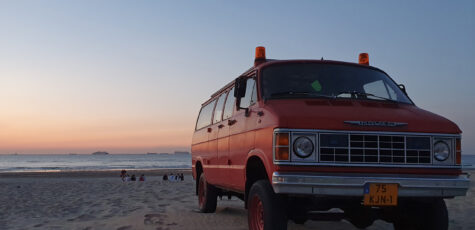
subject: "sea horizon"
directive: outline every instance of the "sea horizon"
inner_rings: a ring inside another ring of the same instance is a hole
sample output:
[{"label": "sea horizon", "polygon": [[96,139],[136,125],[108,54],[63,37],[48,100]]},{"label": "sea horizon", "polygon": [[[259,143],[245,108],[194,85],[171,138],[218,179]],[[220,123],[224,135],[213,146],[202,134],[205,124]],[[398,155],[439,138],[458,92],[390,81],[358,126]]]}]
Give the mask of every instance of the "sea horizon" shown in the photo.
[{"label": "sea horizon", "polygon": [[142,170],[165,169],[186,169],[191,168],[191,155],[187,154],[112,154],[104,155],[82,154],[20,154],[16,155],[0,155],[0,173],[5,172],[47,172],[70,171],[103,171],[124,169],[129,170]]}]

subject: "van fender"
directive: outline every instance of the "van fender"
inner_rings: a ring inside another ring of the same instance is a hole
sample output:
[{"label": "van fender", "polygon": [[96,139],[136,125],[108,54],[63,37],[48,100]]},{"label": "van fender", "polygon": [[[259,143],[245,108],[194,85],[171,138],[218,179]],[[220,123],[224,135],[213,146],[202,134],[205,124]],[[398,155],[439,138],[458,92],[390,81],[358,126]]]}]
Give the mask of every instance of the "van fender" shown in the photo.
[{"label": "van fender", "polygon": [[[266,156],[266,154],[260,149],[252,149],[248,154],[245,163],[246,164],[244,170],[245,187],[244,200],[247,201],[250,189],[251,188],[253,183],[261,179],[264,179],[265,177],[263,173],[267,174],[267,180],[271,181],[272,171],[271,173],[272,168],[269,164],[268,160],[269,160]],[[249,174],[247,173],[249,169],[246,167],[250,164],[251,158],[255,158],[256,156],[262,163],[264,168],[262,171],[258,169],[258,173],[256,174]],[[247,203],[246,201],[245,204],[245,208],[247,208]]]},{"label": "van fender", "polygon": [[247,156],[246,161],[245,170],[247,170],[247,166],[248,162],[251,157],[258,157],[262,162],[265,168],[265,170],[267,173],[268,179],[271,180],[272,173],[273,172],[268,170],[272,170],[270,166],[269,168],[269,160],[265,153],[260,149],[253,149],[251,150],[250,150]]},{"label": "van fender", "polygon": [[193,164],[192,165],[192,175],[195,180],[195,194],[198,195],[199,176],[197,173],[196,168],[196,164],[200,163],[202,167],[203,172],[201,173],[204,173],[204,166],[203,164],[204,162],[201,156],[197,156],[199,157],[193,157],[192,160],[195,163]]},{"label": "van fender", "polygon": [[194,164],[192,164],[192,174],[194,179],[196,180],[200,179],[196,177],[198,176],[196,173],[196,165],[198,162],[202,165],[203,169],[204,172],[204,162],[201,156],[198,156],[193,158]]}]

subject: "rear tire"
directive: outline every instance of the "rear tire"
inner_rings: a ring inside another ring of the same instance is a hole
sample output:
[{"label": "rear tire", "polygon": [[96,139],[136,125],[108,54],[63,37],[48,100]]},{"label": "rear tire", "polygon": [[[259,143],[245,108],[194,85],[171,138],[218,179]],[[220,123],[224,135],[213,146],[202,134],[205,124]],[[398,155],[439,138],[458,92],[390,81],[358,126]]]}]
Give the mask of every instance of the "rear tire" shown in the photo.
[{"label": "rear tire", "polygon": [[207,183],[206,178],[204,173],[203,172],[200,176],[199,180],[198,189],[198,202],[200,211],[204,213],[211,213],[215,212],[217,204],[217,192],[215,187]]},{"label": "rear tire", "polygon": [[398,217],[393,223],[395,230],[448,230],[448,213],[446,205],[444,199],[435,199],[427,202],[412,202],[408,204],[403,204],[401,208],[398,211]]},{"label": "rear tire", "polygon": [[267,180],[259,180],[252,185],[249,194],[247,202],[248,204],[248,218],[249,230],[287,230],[287,218],[285,210],[285,206],[282,198],[276,194],[274,192],[270,184]]}]

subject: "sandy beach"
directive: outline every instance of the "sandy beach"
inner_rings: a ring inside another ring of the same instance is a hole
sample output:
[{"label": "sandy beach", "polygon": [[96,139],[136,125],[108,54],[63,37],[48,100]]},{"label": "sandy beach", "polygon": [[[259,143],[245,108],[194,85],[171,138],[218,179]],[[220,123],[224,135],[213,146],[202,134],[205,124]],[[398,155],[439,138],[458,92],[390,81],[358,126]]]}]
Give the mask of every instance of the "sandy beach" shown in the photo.
[{"label": "sandy beach", "polygon": [[[194,182],[189,171],[185,171],[185,180],[181,182],[162,181],[163,169],[152,171],[128,172],[138,174],[143,173],[147,176],[145,182],[122,182],[116,171],[104,172],[34,173],[20,173],[0,174],[0,229],[76,229],[80,230],[109,229],[125,230],[130,229],[224,229],[243,230],[247,229],[247,212],[243,206],[243,202],[235,198],[219,200],[216,213],[210,214],[205,214],[197,212],[197,200],[194,194]],[[475,211],[474,193],[475,184],[472,178],[471,188],[467,196],[446,200],[449,209],[450,229],[473,229],[475,222],[473,215]],[[289,222],[289,229],[299,230],[310,229],[327,229],[348,230],[357,229],[351,223],[344,221],[335,222],[309,221],[303,225],[299,225]],[[381,221],[376,221],[369,229],[393,229],[391,224]]]}]

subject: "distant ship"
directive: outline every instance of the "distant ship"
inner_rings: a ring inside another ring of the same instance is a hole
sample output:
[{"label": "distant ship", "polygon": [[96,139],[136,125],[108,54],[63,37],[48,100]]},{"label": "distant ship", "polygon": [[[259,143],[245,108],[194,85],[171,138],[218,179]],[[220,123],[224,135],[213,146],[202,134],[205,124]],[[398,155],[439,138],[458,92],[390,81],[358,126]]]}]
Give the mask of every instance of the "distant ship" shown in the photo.
[{"label": "distant ship", "polygon": [[148,152],[147,155],[157,155],[159,153],[154,153]]},{"label": "distant ship", "polygon": [[92,153],[92,155],[107,155],[110,153],[102,151],[100,151]]}]

